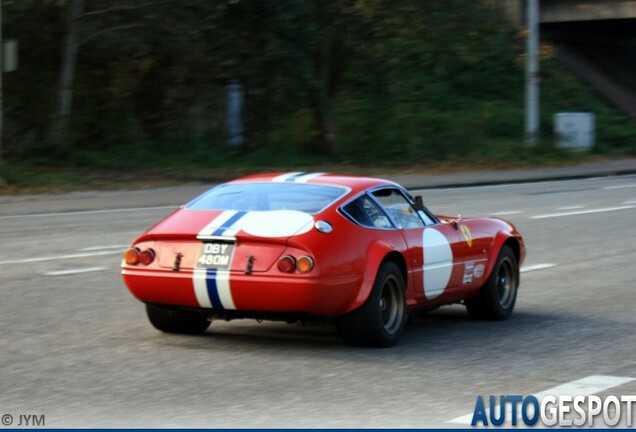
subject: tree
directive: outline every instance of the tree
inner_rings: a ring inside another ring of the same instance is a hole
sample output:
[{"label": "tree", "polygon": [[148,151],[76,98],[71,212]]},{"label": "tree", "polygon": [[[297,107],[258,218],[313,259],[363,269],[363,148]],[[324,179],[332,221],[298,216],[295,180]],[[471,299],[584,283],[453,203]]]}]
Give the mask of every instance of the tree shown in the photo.
[{"label": "tree", "polygon": [[73,93],[73,87],[75,79],[76,64],[79,45],[80,25],[80,18],[84,10],[84,0],[71,0],[70,6],[68,12],[67,26],[63,46],[62,63],[57,93],[57,99],[51,138],[55,144],[59,144],[65,140],[68,135]]}]

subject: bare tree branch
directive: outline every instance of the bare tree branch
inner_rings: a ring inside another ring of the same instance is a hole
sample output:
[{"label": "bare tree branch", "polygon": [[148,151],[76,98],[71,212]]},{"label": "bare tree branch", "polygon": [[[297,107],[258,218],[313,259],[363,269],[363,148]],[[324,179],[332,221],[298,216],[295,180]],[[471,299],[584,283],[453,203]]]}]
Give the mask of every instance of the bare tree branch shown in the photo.
[{"label": "bare tree branch", "polygon": [[175,2],[175,0],[164,0],[160,1],[145,3],[134,6],[119,6],[106,9],[99,10],[87,12],[83,13],[79,18],[80,19],[88,18],[93,16],[111,13],[126,11],[135,10],[147,7],[166,4]]},{"label": "bare tree branch", "polygon": [[108,33],[119,30],[141,27],[141,25],[139,24],[127,24],[129,25],[124,25],[105,29],[97,32],[85,38],[79,42],[79,46],[81,46],[90,41],[106,33]]}]

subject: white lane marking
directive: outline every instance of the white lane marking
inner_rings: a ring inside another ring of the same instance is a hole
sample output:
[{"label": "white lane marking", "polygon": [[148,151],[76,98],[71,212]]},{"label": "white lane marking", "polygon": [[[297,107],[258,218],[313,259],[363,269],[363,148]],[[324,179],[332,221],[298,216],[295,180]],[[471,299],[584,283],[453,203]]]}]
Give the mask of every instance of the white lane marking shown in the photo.
[{"label": "white lane marking", "polygon": [[492,213],[493,216],[497,216],[514,215],[524,213],[521,211],[502,211],[500,212]]},{"label": "white lane marking", "polygon": [[602,189],[609,190],[619,189],[630,188],[635,188],[636,186],[636,184],[622,184],[624,185],[619,185],[607,186]]},{"label": "white lane marking", "polygon": [[127,245],[112,245],[100,246],[88,247],[80,249],[82,251],[98,251],[112,249],[124,249],[128,247],[129,245],[125,244]]},{"label": "white lane marking", "polygon": [[632,206],[621,206],[617,207],[594,209],[577,211],[558,213],[548,214],[533,216],[532,215],[531,219],[541,219],[561,217],[577,215],[590,214],[608,212],[623,210],[632,209],[636,208],[636,206],[630,205]]},{"label": "white lane marking", "polygon": [[[559,396],[564,395],[583,396],[587,396],[601,392],[630,382],[636,380],[636,378],[598,375],[594,375],[553,387],[547,390],[533,394],[539,400],[548,395]],[[450,420],[448,423],[453,423],[467,425],[471,424],[474,413],[470,413]],[[507,407],[506,414],[506,419],[511,419],[511,407]],[[489,419],[490,410],[486,409],[486,414]],[[494,411],[498,412],[500,406],[496,406]],[[488,402],[485,398],[483,403],[487,404]]]},{"label": "white lane marking", "polygon": [[127,212],[161,210],[178,208],[178,204],[174,206],[143,207],[133,208],[109,209],[65,212],[49,213],[33,214],[11,215],[0,216],[0,219],[23,218],[51,217],[54,216],[81,215],[106,213]]},{"label": "white lane marking", "polygon": [[21,259],[0,261],[0,265],[23,264],[59,260],[82,258],[110,255],[121,254],[121,251],[104,251],[102,252],[98,252],[78,254],[72,254],[55,256],[43,257]]},{"label": "white lane marking", "polygon": [[520,270],[521,273],[529,272],[539,270],[555,267],[558,265],[556,264],[544,263],[546,264],[539,264],[531,266],[522,267]]},{"label": "white lane marking", "polygon": [[573,210],[577,210],[585,208],[585,206],[578,205],[576,206],[570,206],[560,207],[556,209],[560,211]]},{"label": "white lane marking", "polygon": [[55,271],[44,273],[45,276],[53,276],[68,275],[84,273],[101,271],[106,270],[106,267],[92,267],[88,268],[74,269]]},{"label": "white lane marking", "polygon": [[636,201],[628,201],[623,204],[625,204],[629,205],[636,204]]}]

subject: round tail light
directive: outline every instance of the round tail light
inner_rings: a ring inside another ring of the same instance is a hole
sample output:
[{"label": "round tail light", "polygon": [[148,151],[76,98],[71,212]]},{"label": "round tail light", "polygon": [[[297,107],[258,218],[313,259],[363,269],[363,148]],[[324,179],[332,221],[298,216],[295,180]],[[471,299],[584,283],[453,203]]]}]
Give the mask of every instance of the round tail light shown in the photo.
[{"label": "round tail light", "polygon": [[130,248],[125,252],[124,257],[124,261],[129,265],[136,265],[140,262],[139,257],[140,252],[138,248]]},{"label": "round tail light", "polygon": [[311,271],[314,267],[314,261],[311,257],[307,256],[303,256],[298,259],[296,266],[297,270],[301,273],[307,273]]},{"label": "round tail light", "polygon": [[291,273],[295,271],[296,267],[296,262],[295,258],[289,255],[286,255],[281,258],[278,262],[278,269],[282,272],[287,273]]},{"label": "round tail light", "polygon": [[155,257],[155,251],[150,248],[145,250],[139,254],[139,261],[141,264],[146,266],[150,264],[154,261]]}]

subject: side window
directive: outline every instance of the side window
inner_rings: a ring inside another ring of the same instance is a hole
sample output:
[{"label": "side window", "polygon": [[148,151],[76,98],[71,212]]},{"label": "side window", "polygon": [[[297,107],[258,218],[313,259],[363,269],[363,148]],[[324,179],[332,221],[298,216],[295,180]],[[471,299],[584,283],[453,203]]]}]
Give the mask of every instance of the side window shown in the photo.
[{"label": "side window", "polygon": [[409,229],[414,228],[422,228],[427,226],[418,213],[402,193],[395,189],[382,189],[377,191],[373,192],[374,197],[377,199],[393,220],[397,224],[399,228]]},{"label": "side window", "polygon": [[361,226],[372,228],[380,228],[385,229],[393,227],[390,221],[376,203],[366,195],[363,195],[342,208],[346,214]]},{"label": "side window", "polygon": [[418,213],[424,222],[426,226],[436,225],[436,221],[431,217],[427,211],[421,210]]}]

